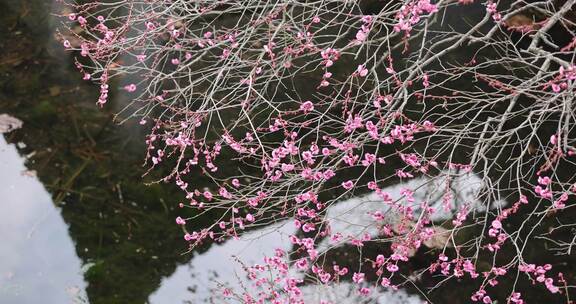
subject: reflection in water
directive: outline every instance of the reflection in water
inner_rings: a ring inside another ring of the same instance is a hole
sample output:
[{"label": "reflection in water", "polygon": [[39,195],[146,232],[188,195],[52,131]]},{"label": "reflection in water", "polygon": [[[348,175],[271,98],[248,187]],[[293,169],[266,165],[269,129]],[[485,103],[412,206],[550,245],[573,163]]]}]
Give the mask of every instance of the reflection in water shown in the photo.
[{"label": "reflection in water", "polygon": [[[169,303],[197,303],[201,302],[226,303],[224,299],[220,297],[220,291],[215,288],[219,283],[240,291],[241,284],[250,290],[251,283],[246,279],[246,275],[237,259],[246,265],[261,264],[264,256],[273,256],[275,248],[281,248],[289,252],[291,245],[288,236],[295,233],[291,220],[281,223],[268,226],[259,230],[247,233],[238,240],[230,240],[221,245],[214,245],[207,252],[197,255],[186,265],[180,266],[172,276],[162,281],[161,288],[150,297],[150,303],[155,304],[167,303],[165,299],[171,299]],[[340,284],[328,286],[310,285],[301,287],[306,303],[320,303],[320,300],[329,300],[335,303],[343,304],[366,303],[397,304],[419,304],[423,302],[418,296],[410,295],[403,291],[380,290],[367,298],[360,297],[357,292],[357,286],[348,282],[341,282]]]},{"label": "reflection in water", "polygon": [[[173,273],[178,265],[190,259],[191,255],[180,255],[187,249],[180,230],[174,222],[177,197],[171,189],[162,185],[145,186],[142,179],[143,137],[133,125],[127,124],[123,127],[115,126],[109,109],[100,110],[93,104],[97,97],[93,86],[83,83],[73,65],[73,59],[54,38],[54,20],[49,13],[58,9],[51,6],[51,1],[39,0],[0,0],[0,24],[4,30],[0,32],[0,113],[7,113],[22,120],[25,127],[5,135],[9,143],[23,142],[27,147],[18,147],[18,152],[30,156],[26,166],[37,171],[38,178],[34,186],[20,186],[11,190],[4,185],[11,185],[25,168],[12,146],[13,157],[1,156],[3,164],[19,166],[11,176],[4,176],[10,171],[2,169],[1,176],[11,182],[0,184],[0,191],[25,198],[35,194],[34,189],[41,189],[37,203],[42,205],[29,209],[35,213],[21,218],[12,213],[27,210],[13,207],[14,202],[0,204],[0,216],[11,218],[0,224],[1,240],[21,240],[18,244],[6,243],[0,246],[1,304],[37,303],[54,304],[69,303],[64,289],[77,285],[91,304],[145,303],[149,295],[157,289],[162,278]],[[76,274],[77,280],[65,283],[63,276],[69,273]],[[50,272],[43,264],[59,269],[59,273]],[[60,212],[53,207],[52,200],[60,207]],[[75,252],[79,258],[66,258]],[[29,231],[33,231],[31,240],[26,238]],[[59,299],[50,295],[64,293]],[[69,240],[66,245],[60,244],[61,240]],[[15,299],[13,290],[21,295]],[[163,303],[172,303],[168,297]],[[52,224],[57,219],[60,226]],[[16,204],[20,208],[25,204]]]},{"label": "reflection in water", "polygon": [[340,283],[327,286],[321,285],[323,286],[308,285],[303,287],[302,290],[306,303],[321,303],[322,300],[340,304],[424,304],[425,302],[417,296],[413,295],[410,295],[403,290],[393,291],[380,289],[372,293],[368,296],[360,296],[357,291],[359,286],[351,282],[340,282]]},{"label": "reflection in water", "polygon": [[[443,194],[446,187],[446,180],[441,176],[448,176],[449,172],[442,171],[433,179],[428,176],[421,176],[383,188],[383,192],[388,193],[393,200],[403,197],[402,190],[407,189],[415,189],[413,196],[416,202],[427,202],[436,211],[429,217],[434,221],[439,222],[451,219],[461,206],[466,205],[471,210],[484,213],[487,209],[477,197],[483,186],[482,179],[472,172],[461,174],[451,180],[450,190],[454,203],[448,211],[443,205]],[[373,192],[365,195],[356,197],[334,204],[328,208],[326,217],[330,219],[331,232],[340,234],[346,238],[336,243],[323,240],[319,245],[319,250],[325,250],[331,246],[340,245],[346,242],[350,237],[359,238],[367,232],[373,239],[379,235],[375,218],[371,215],[377,211],[385,213],[390,210],[389,205],[385,204],[380,196]],[[498,208],[506,205],[506,201],[495,201],[490,208]],[[393,226],[398,218],[393,216],[387,218]],[[445,242],[438,244],[443,246]],[[415,213],[419,214],[420,210]]]},{"label": "reflection in water", "polygon": [[283,222],[244,234],[239,240],[229,240],[223,244],[211,246],[206,252],[195,256],[187,265],[180,266],[173,275],[163,281],[161,288],[150,297],[150,302],[154,304],[163,304],[167,298],[173,299],[172,303],[181,303],[187,300],[193,300],[193,303],[204,301],[217,296],[219,292],[214,290],[218,283],[224,284],[230,287],[239,287],[239,282],[246,282],[242,265],[235,260],[234,256],[247,265],[252,265],[256,263],[262,263],[263,256],[274,256],[274,248],[281,248],[287,251],[292,247],[288,236],[295,233],[294,228],[291,222]]},{"label": "reflection in water", "polygon": [[[229,240],[223,244],[211,246],[209,250],[196,256],[186,265],[179,266],[173,275],[162,281],[161,288],[150,297],[150,302],[154,304],[166,303],[164,299],[171,298],[175,304],[189,301],[193,303],[214,301],[218,303],[226,302],[218,296],[220,292],[216,288],[219,283],[238,291],[243,286],[250,289],[251,284],[247,279],[241,263],[237,260],[249,266],[262,263],[264,256],[273,256],[276,247],[290,252],[292,245],[288,236],[298,234],[291,221],[286,221],[246,233],[237,240]],[[348,237],[355,237],[367,232],[376,237],[375,220],[366,212],[378,210],[384,211],[388,208],[377,195],[371,194],[360,197],[356,197],[336,203],[328,208],[327,215],[331,220],[333,232],[339,232]],[[360,297],[357,292],[357,286],[348,282],[343,282],[334,286],[305,285],[301,288],[307,303],[318,303],[322,300],[329,300],[335,303],[369,303],[408,304],[423,303],[422,299],[415,295],[409,295],[404,291],[379,290],[367,298]],[[458,193],[456,201],[469,203],[476,206],[472,199],[481,186],[481,180],[475,175],[470,173],[453,182],[462,186],[463,191]],[[416,178],[405,184],[392,185],[383,189],[395,198],[401,197],[401,190],[408,186],[415,188],[420,185],[427,184],[431,187],[439,186],[425,178]],[[440,205],[441,198],[428,197],[437,189],[422,188],[413,195],[418,199],[431,201],[435,205]],[[329,246],[342,246],[344,242],[332,243],[324,242],[319,245],[320,250]],[[440,211],[438,217],[447,216]],[[303,278],[303,274],[295,274],[296,277]]]},{"label": "reflection in water", "polygon": [[68,228],[52,202],[51,196],[37,178],[27,173],[23,158],[19,156],[15,146],[7,144],[4,138],[0,135],[0,195],[1,199],[0,228],[0,239],[3,243],[0,247],[0,303],[70,303],[78,296],[83,297],[84,289],[86,285],[83,279],[80,259],[76,256],[74,245],[68,233]]}]

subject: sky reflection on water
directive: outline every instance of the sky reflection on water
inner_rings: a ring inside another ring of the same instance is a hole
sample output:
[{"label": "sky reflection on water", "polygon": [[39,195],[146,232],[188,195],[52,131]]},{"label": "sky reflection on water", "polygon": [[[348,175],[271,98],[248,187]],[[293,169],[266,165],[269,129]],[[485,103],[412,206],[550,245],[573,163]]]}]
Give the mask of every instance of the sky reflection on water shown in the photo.
[{"label": "sky reflection on water", "polygon": [[63,220],[59,211],[52,202],[51,196],[35,176],[26,174],[25,159],[19,155],[14,145],[7,144],[4,138],[0,135],[0,196],[1,200],[0,227],[0,239],[3,243],[0,247],[0,303],[73,303],[77,296],[81,296],[85,287],[80,259],[76,256],[74,244],[68,233],[68,227]]}]

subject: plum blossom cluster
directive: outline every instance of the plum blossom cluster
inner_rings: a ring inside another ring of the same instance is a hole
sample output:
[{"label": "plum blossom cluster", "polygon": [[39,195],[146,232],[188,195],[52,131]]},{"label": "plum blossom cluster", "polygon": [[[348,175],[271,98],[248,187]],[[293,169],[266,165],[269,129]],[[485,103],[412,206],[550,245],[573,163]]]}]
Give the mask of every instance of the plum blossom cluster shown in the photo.
[{"label": "plum blossom cluster", "polygon": [[[291,250],[279,249],[260,264],[244,266],[252,289],[236,290],[225,287],[222,292],[226,299],[242,303],[305,303],[302,287],[308,284],[329,286],[350,281],[356,294],[367,299],[382,290],[421,285],[420,291],[465,281],[478,288],[465,297],[479,303],[527,303],[533,281],[539,283],[551,302],[572,291],[561,275],[562,263],[540,262],[550,258],[550,250],[529,254],[525,247],[551,248],[568,255],[575,242],[568,231],[575,189],[576,113],[573,98],[576,70],[565,54],[548,51],[554,37],[553,25],[572,24],[569,6],[560,1],[544,1],[532,4],[535,10],[498,2],[407,0],[367,4],[362,1],[161,1],[130,2],[69,4],[75,12],[65,17],[71,28],[79,27],[62,40],[64,47],[78,55],[77,66],[83,78],[100,84],[99,106],[105,105],[118,90],[127,93],[134,101],[118,115],[138,118],[148,130],[146,158],[147,176],[158,182],[174,183],[182,192],[182,200],[174,203],[182,210],[176,221],[191,249],[207,243],[235,240],[245,231],[286,220],[297,231],[290,236]],[[366,212],[369,218],[355,229],[341,230],[330,212],[345,200],[366,194],[378,199],[378,206]],[[502,22],[511,15],[535,13],[546,12],[546,26],[533,28],[530,46],[520,50],[522,45]],[[454,181],[466,174],[478,174],[481,182],[473,193],[465,193]],[[215,218],[211,223],[199,227],[197,217]],[[576,35],[571,28],[562,27],[565,35]],[[557,45],[557,49],[571,50],[570,45]],[[519,282],[512,288],[504,283],[511,280]],[[358,253],[353,261],[341,257]],[[420,184],[414,182],[423,176],[427,182]],[[537,260],[542,266],[527,264]]]},{"label": "plum blossom cluster", "polygon": [[367,15],[361,17],[362,23],[363,23],[361,27],[357,32],[355,36],[356,40],[355,43],[360,44],[366,41],[370,31],[370,27],[373,20],[372,16]]},{"label": "plum blossom cluster", "polygon": [[528,264],[524,265],[521,265],[518,267],[519,271],[526,273],[535,277],[535,281],[544,284],[548,290],[552,293],[559,293],[559,288],[554,285],[554,279],[550,277],[546,277],[547,272],[552,269],[552,265],[548,264],[541,266],[537,266],[533,264]]},{"label": "plum blossom cluster", "polygon": [[486,4],[486,11],[491,14],[493,20],[497,22],[498,22],[502,19],[502,15],[501,14],[497,9],[497,3],[490,1]]},{"label": "plum blossom cluster", "polygon": [[565,90],[569,87],[568,83],[576,80],[576,66],[570,66],[565,68],[561,66],[558,71],[558,75],[554,79],[549,82],[550,87],[554,93],[558,93]]},{"label": "plum blossom cluster", "polygon": [[403,5],[397,15],[398,22],[393,29],[398,32],[403,31],[408,38],[413,27],[419,23],[423,15],[436,13],[438,9],[437,5],[430,2],[430,0],[415,0]]}]

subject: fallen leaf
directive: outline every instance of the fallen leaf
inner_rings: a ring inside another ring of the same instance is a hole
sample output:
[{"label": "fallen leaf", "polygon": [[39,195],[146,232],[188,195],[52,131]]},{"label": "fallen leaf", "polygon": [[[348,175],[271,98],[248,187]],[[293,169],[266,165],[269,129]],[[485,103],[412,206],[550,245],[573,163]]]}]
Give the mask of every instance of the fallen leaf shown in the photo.
[{"label": "fallen leaf", "polygon": [[0,134],[7,133],[20,128],[22,127],[23,122],[20,120],[7,114],[0,114]]}]

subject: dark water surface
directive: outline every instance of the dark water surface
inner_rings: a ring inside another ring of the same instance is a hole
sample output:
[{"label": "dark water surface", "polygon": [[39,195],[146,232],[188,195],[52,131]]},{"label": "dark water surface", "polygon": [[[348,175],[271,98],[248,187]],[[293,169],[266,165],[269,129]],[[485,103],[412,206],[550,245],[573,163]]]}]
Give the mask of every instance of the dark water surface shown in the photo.
[{"label": "dark water surface", "polygon": [[[64,52],[55,38],[55,25],[58,21],[49,12],[58,10],[49,0],[1,0],[0,8],[0,113],[7,113],[24,121],[23,128],[0,137],[0,240],[0,303],[146,303],[151,294],[158,290],[163,279],[174,273],[178,266],[186,264],[193,256],[181,254],[188,248],[174,220],[179,193],[169,185],[144,186],[143,181],[143,129],[133,123],[116,126],[112,114],[122,105],[115,101],[102,111],[96,107],[96,86],[81,81],[80,76],[74,69],[71,55]],[[195,299],[187,287],[194,284],[189,276],[179,294],[155,295],[153,303],[181,303],[181,299]]]},{"label": "dark water surface", "polygon": [[170,187],[144,186],[141,178],[143,154],[141,131],[133,125],[117,126],[112,122],[113,103],[109,109],[99,110],[94,104],[96,87],[82,82],[73,68],[71,55],[64,53],[54,38],[55,19],[48,14],[55,9],[49,1],[4,1],[0,2],[0,23],[3,29],[0,33],[0,113],[8,113],[24,121],[24,128],[6,135],[0,144],[2,165],[0,170],[2,210],[0,217],[0,233],[3,243],[0,250],[0,303],[67,303],[74,301],[96,303],[144,303],[159,286],[162,278],[174,272],[177,266],[186,262],[191,257],[180,255],[187,248],[173,220],[176,191],[170,192]]}]

